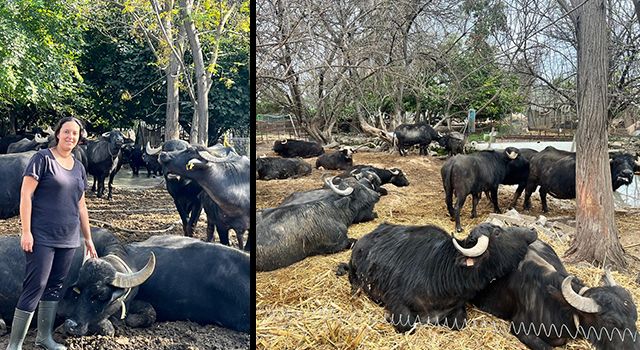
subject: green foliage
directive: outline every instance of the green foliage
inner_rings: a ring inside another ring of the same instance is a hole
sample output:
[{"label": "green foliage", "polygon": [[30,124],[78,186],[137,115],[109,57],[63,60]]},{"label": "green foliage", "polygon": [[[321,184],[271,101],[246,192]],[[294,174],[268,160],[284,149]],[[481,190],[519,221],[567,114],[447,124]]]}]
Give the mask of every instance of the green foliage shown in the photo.
[{"label": "green foliage", "polygon": [[7,109],[21,106],[34,105],[41,109],[69,112],[63,105],[64,101],[74,100],[74,95],[82,88],[82,79],[77,70],[76,65],[83,39],[82,32],[86,26],[80,12],[74,8],[82,3],[78,1],[66,1],[56,0],[48,1],[26,0],[0,1],[0,107]]}]

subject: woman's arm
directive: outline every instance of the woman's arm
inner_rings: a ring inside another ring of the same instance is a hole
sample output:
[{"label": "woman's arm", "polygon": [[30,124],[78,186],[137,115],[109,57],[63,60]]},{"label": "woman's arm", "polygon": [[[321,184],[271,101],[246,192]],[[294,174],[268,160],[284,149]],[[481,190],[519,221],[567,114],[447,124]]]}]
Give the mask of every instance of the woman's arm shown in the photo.
[{"label": "woman's arm", "polygon": [[97,253],[93,243],[90,228],[88,212],[86,205],[84,192],[79,202],[79,206],[80,224],[82,233],[84,237],[85,245],[89,254],[91,258],[98,258]]},{"label": "woman's arm", "polygon": [[31,230],[32,197],[35,190],[38,185],[38,181],[32,176],[24,176],[21,187],[20,208],[20,218],[22,231],[21,238],[21,246],[24,251],[28,252],[32,252],[33,244],[33,236]]}]

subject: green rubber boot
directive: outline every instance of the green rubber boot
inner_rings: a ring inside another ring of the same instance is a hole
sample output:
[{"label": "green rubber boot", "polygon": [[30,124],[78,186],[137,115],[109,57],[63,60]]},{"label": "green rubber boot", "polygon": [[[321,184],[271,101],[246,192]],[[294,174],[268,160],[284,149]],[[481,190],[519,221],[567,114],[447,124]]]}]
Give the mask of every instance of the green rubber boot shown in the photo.
[{"label": "green rubber boot", "polygon": [[24,339],[26,335],[33,316],[34,312],[27,312],[16,308],[15,311],[13,321],[11,328],[11,333],[9,343],[6,350],[21,350]]},{"label": "green rubber boot", "polygon": [[66,350],[67,347],[54,341],[52,336],[52,332],[55,319],[58,302],[56,301],[40,301],[38,309],[38,315],[37,334],[35,344],[38,346],[48,350]]}]

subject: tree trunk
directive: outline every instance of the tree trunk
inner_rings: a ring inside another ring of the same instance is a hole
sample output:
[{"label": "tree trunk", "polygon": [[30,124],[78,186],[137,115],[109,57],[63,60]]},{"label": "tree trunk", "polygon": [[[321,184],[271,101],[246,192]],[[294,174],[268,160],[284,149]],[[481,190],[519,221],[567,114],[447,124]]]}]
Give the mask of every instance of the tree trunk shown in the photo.
[{"label": "tree trunk", "polygon": [[607,148],[607,110],[608,36],[606,20],[606,8],[604,0],[586,1],[572,0],[574,7],[582,5],[576,12],[576,23],[578,43],[578,111],[579,123],[576,135],[577,150],[576,154],[576,234],[566,256],[571,262],[584,261],[610,265],[618,270],[626,266],[623,251],[618,239],[618,234],[615,222],[611,176]]},{"label": "tree trunk", "polygon": [[[165,133],[165,141],[171,140],[175,140],[179,138],[179,91],[180,61],[183,57],[177,57],[176,54],[183,55],[183,45],[184,41],[183,28],[181,27],[177,35],[175,49],[171,54],[169,60],[169,64],[165,70],[167,86],[167,101],[166,110]],[[171,36],[172,30],[172,23],[171,16],[166,16],[164,25],[169,36],[169,39],[173,41],[175,39]],[[164,12],[173,10],[173,0],[166,0]]]},{"label": "tree trunk", "polygon": [[197,92],[197,101],[194,110],[191,139],[192,143],[195,143],[207,146],[208,140],[208,94],[210,85],[208,82],[208,75],[205,66],[201,43],[197,35],[195,25],[191,19],[193,0],[180,0],[181,8],[183,15],[185,31],[189,42],[193,58],[195,69]]}]

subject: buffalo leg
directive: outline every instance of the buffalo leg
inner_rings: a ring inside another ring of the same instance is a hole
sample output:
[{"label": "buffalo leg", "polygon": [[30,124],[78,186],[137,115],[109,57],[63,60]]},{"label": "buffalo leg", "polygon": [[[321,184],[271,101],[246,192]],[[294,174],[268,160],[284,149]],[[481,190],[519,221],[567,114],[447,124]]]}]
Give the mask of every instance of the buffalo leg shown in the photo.
[{"label": "buffalo leg", "polygon": [[[216,224],[215,227],[218,233],[219,239],[220,239],[220,243],[225,245],[230,246],[229,239],[229,232],[230,228],[226,227],[221,224]],[[242,242],[242,233],[238,234],[237,232],[243,232],[235,229],[234,228],[234,232],[236,232],[236,236],[239,242]]]},{"label": "buffalo leg", "polygon": [[542,209],[544,213],[547,213],[548,211],[547,198],[547,191],[543,188],[541,187],[539,190],[540,197],[542,205]]},{"label": "buffalo leg", "polygon": [[95,194],[96,190],[96,176],[93,176],[92,192],[94,192]]},{"label": "buffalo leg", "polygon": [[460,212],[463,206],[466,199],[466,195],[464,195],[457,197],[457,199],[456,204],[454,208],[455,213],[455,217],[456,231],[461,233],[462,229],[460,222]]},{"label": "buffalo leg", "polygon": [[523,208],[525,211],[529,211],[531,208],[531,197],[532,193],[536,190],[537,184],[538,183],[528,182],[525,189],[525,194]]},{"label": "buffalo leg", "polygon": [[[198,200],[198,203],[194,204],[191,209],[190,212],[190,216],[187,225],[191,231],[189,235],[187,236],[191,237],[196,226],[202,210],[202,205]],[[187,235],[186,229],[185,231],[185,235]]]},{"label": "buffalo leg", "polygon": [[113,180],[116,174],[116,172],[112,172],[109,177],[108,188],[108,199],[111,200],[112,198],[112,186]]},{"label": "buffalo leg", "polygon": [[524,184],[519,184],[512,198],[512,200],[510,204],[510,208],[516,208],[517,201],[521,195],[526,185]]},{"label": "buffalo leg", "polygon": [[152,305],[146,302],[139,300],[134,299],[131,303],[128,312],[126,316],[125,322],[128,326],[133,328],[144,327],[148,327],[152,325],[156,320],[156,312]]},{"label": "buffalo leg", "polygon": [[472,196],[472,205],[471,218],[473,218],[477,217],[477,205],[479,202],[481,198],[481,192],[477,192],[479,193],[473,193]]},{"label": "buffalo leg", "polygon": [[499,208],[498,197],[498,189],[496,186],[496,188],[491,190],[491,199],[493,203],[495,213],[501,213],[501,209]]},{"label": "buffalo leg", "polygon": [[207,219],[207,236],[206,241],[209,242],[213,242],[214,238],[214,234],[216,227],[215,222],[214,222],[208,218]]},{"label": "buffalo leg", "polygon": [[104,192],[104,177],[100,176],[99,176],[97,180],[97,190],[96,195],[99,199],[100,198],[103,196]]},{"label": "buffalo leg", "polygon": [[445,201],[450,218],[452,219],[455,217],[455,213],[454,208],[452,203],[453,201],[453,191],[454,190],[445,188]]},{"label": "buffalo leg", "polygon": [[467,314],[464,306],[454,310],[446,316],[443,320],[439,320],[438,325],[444,326],[449,328],[453,330],[459,330],[463,329],[466,325]]}]

